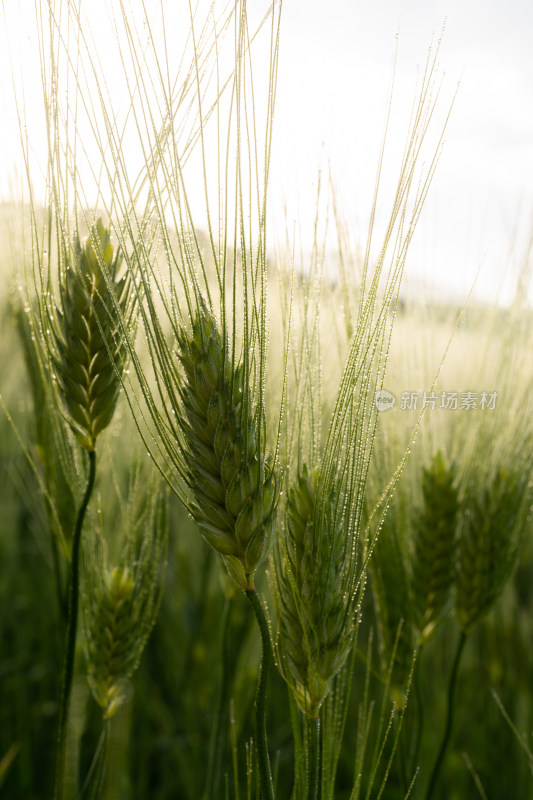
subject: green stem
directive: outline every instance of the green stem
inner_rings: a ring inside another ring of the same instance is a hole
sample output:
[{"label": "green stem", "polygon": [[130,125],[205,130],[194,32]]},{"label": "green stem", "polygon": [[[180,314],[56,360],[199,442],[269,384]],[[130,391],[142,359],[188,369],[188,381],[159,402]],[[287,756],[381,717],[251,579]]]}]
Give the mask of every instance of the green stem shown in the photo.
[{"label": "green stem", "polygon": [[308,752],[308,800],[318,800],[320,794],[319,790],[321,753],[320,742],[320,716],[311,718],[307,718]]},{"label": "green stem", "polygon": [[416,701],[416,707],[417,711],[416,718],[416,732],[412,760],[412,773],[416,770],[418,762],[423,733],[424,723],[424,707],[421,683],[421,678],[422,672],[420,663],[422,656],[422,645],[419,650],[419,655],[415,667],[415,671],[413,677],[414,690]]},{"label": "green stem", "polygon": [[84,519],[94,486],[96,463],[96,456],[95,451],[89,451],[89,472],[86,489],[77,516],[72,545],[68,595],[68,614],[66,638],[66,645],[63,669],[59,709],[54,797],[57,800],[61,797],[61,783],[63,771],[63,764],[66,741],[65,737],[67,725],[68,711],[74,668],[75,651],[79,597],[79,568],[81,537]]},{"label": "green stem", "polygon": [[459,664],[466,640],[467,634],[462,630],[458,643],[450,675],[447,696],[447,704],[446,723],[440,747],[433,769],[428,786],[426,796],[426,800],[430,800],[436,784],[437,779],[448,744],[453,724],[454,700],[455,690]]},{"label": "green stem", "polygon": [[229,637],[230,627],[229,623],[231,604],[231,600],[226,596],[221,624],[221,658],[222,670],[218,692],[209,751],[206,785],[204,792],[204,800],[209,800],[216,795],[219,779],[220,767],[225,740],[225,729],[223,725],[223,714],[229,692],[230,679],[229,658]]},{"label": "green stem", "polygon": [[[90,766],[80,793],[80,797],[83,798],[94,779],[93,788],[91,794],[92,798],[99,796],[99,790],[101,787],[105,757],[107,747],[108,731],[108,721],[105,719],[93,759]],[[99,788],[97,793],[94,787],[96,784]]]},{"label": "green stem", "polygon": [[[401,713],[399,716],[395,718],[396,734],[396,741],[398,744],[395,756],[397,760],[398,770],[398,778],[401,786],[402,796],[406,796],[408,787],[407,762],[408,761],[407,750],[405,739],[405,728],[403,728],[403,718]],[[404,735],[402,735],[402,727],[403,729]]]},{"label": "green stem", "polygon": [[266,725],[266,702],[268,679],[272,664],[272,656],[270,636],[266,617],[261,603],[255,590],[249,588],[245,593],[253,607],[260,630],[262,641],[262,658],[256,694],[256,736],[260,779],[262,800],[275,800],[268,748]]}]

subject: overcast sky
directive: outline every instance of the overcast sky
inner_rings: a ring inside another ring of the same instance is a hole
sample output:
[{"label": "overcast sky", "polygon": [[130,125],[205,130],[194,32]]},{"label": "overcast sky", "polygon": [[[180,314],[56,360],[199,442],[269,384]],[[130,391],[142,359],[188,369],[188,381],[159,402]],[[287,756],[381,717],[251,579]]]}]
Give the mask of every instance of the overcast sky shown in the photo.
[{"label": "overcast sky", "polygon": [[[410,256],[410,271],[424,274],[429,283],[446,283],[464,294],[480,265],[479,292],[490,293],[514,266],[510,250],[515,248],[514,262],[523,254],[533,220],[533,2],[516,0],[503,3],[492,0],[434,0],[331,0],[327,4],[314,0],[305,4],[287,1],[284,11],[278,127],[290,118],[290,144],[278,155],[279,181],[295,187],[311,180],[311,167],[329,158],[345,212],[356,226],[363,223],[364,209],[370,207],[371,191],[390,83],[397,32],[399,50],[394,95],[393,131],[403,135],[402,110],[409,109],[416,82],[418,66],[423,68],[430,43],[435,42],[446,24],[439,60],[445,75],[441,106],[446,107],[459,79],[460,84],[437,173]],[[312,194],[300,189],[299,209]]]},{"label": "overcast sky", "polygon": [[[396,170],[394,144],[402,140],[417,81],[417,70],[424,67],[430,45],[435,44],[446,24],[439,60],[444,77],[441,109],[444,113],[460,79],[460,85],[435,181],[410,255],[409,270],[431,284],[448,286],[461,294],[467,290],[480,264],[479,291],[487,295],[513,271],[525,250],[533,205],[533,4],[528,0],[449,0],[284,0],[278,98],[271,194],[276,224],[284,222],[280,210],[286,203],[289,224],[296,220],[305,240],[311,237],[317,171],[331,169],[344,215],[351,226],[354,239],[363,239],[392,77],[392,66],[397,43],[398,59],[394,92],[391,174]],[[0,168],[0,195],[7,197],[17,152],[17,124],[10,98],[10,74],[3,31],[0,51],[3,158]],[[33,3],[2,0],[12,42],[29,37],[24,20]],[[35,49],[26,56],[28,106],[32,108],[32,86],[38,96],[38,63]],[[16,25],[13,8],[23,10]],[[90,0],[96,16],[100,0]]]}]

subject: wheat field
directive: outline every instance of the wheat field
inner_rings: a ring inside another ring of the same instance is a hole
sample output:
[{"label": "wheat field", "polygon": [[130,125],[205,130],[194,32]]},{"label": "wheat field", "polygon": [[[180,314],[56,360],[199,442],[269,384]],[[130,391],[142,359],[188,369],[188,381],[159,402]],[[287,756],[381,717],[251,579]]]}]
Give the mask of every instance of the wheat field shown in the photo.
[{"label": "wheat field", "polygon": [[[35,5],[45,146],[40,167],[27,125],[24,92],[17,88],[24,189],[0,206],[1,270],[6,286],[0,298],[2,373],[0,388],[1,527],[0,552],[0,797],[111,800],[246,798],[310,800],[374,798],[529,798],[533,789],[532,699],[533,319],[528,301],[528,258],[519,259],[511,303],[439,300],[402,288],[409,248],[421,225],[455,97],[442,91],[438,47],[430,50],[406,126],[385,130],[367,231],[359,231],[343,216],[332,177],[318,189],[312,246],[304,248],[293,229],[272,230],[269,188],[284,19],[280,2],[249,10],[246,1],[189,9],[187,36],[179,54],[143,3],[110,5],[114,27],[99,31],[119,52],[124,81],[119,99],[100,59],[85,3],[60,1]],[[387,157],[390,138],[403,155],[391,171]]]}]

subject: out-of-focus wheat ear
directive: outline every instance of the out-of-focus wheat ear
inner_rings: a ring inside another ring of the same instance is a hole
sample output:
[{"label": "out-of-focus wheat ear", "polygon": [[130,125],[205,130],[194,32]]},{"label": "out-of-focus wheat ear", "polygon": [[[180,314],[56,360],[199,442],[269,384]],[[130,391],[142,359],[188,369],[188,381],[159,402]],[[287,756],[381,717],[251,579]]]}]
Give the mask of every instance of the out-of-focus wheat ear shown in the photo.
[{"label": "out-of-focus wheat ear", "polygon": [[501,593],[515,565],[524,519],[524,511],[530,502],[531,490],[528,486],[529,475],[526,469],[519,473],[502,467],[498,469],[486,487],[478,495],[466,498],[460,535],[456,598],[456,617],[461,630],[466,633],[488,612]]},{"label": "out-of-focus wheat ear", "polygon": [[[128,686],[128,680],[138,666],[143,650],[155,622],[161,597],[163,570],[166,554],[167,526],[166,497],[157,491],[150,500],[147,517],[140,525],[138,543],[134,541],[134,522],[129,525],[127,534],[129,538],[127,552],[122,563],[110,569],[104,562],[100,544],[87,558],[87,570],[84,612],[86,657],[88,682],[95,700],[102,709],[104,718],[108,719],[114,715],[124,699],[123,692]],[[155,488],[150,484],[149,492]]]},{"label": "out-of-focus wheat ear", "polygon": [[384,520],[382,529],[375,544],[369,564],[379,637],[381,665],[383,673],[390,672],[389,690],[391,697],[401,709],[405,705],[409,681],[412,669],[415,646],[413,627],[413,612],[405,554],[398,541],[391,517],[387,516]]},{"label": "out-of-focus wheat ear", "polygon": [[323,498],[318,493],[319,469],[310,470],[303,464],[295,485],[289,490],[286,508],[286,528],[277,571],[277,596],[279,608],[279,648],[280,664],[285,678],[302,712],[312,719],[318,717],[321,706],[330,689],[332,680],[345,663],[353,640],[353,626],[347,606],[344,580],[345,558],[344,530],[336,519],[336,497],[334,488]]},{"label": "out-of-focus wheat ear", "polygon": [[453,466],[448,466],[439,450],[435,455],[429,467],[423,470],[422,483],[423,505],[415,516],[413,548],[411,563],[414,622],[419,634],[419,642],[423,643],[430,639],[442,618],[453,587],[455,572],[458,514],[458,492],[454,485],[455,471]]},{"label": "out-of-focus wheat ear", "polygon": [[105,719],[111,717],[117,709],[120,702],[120,680],[129,673],[132,648],[135,639],[137,622],[133,614],[133,580],[127,567],[116,567],[106,572],[97,596],[94,600],[93,622],[87,644],[88,678],[89,685],[96,701],[103,710]]},{"label": "out-of-focus wheat ear", "polygon": [[192,321],[191,330],[182,329],[178,338],[179,356],[183,367],[178,414],[186,467],[186,479],[193,499],[189,510],[207,542],[222,556],[230,574],[244,591],[253,588],[253,574],[270,552],[274,531],[274,518],[279,495],[279,484],[273,462],[262,446],[261,427],[263,423],[259,409],[254,406],[242,363],[233,365],[216,318],[206,308],[200,308]]},{"label": "out-of-focus wheat ear", "polygon": [[94,450],[97,436],[111,421],[115,408],[125,364],[127,351],[123,325],[131,323],[133,298],[130,275],[119,276],[122,258],[118,252],[115,256],[109,231],[99,219],[92,229],[90,235],[83,244],[75,237],[71,252],[67,256],[66,269],[60,277],[60,295],[53,317],[52,362],[69,422],[80,445],[87,451]]}]

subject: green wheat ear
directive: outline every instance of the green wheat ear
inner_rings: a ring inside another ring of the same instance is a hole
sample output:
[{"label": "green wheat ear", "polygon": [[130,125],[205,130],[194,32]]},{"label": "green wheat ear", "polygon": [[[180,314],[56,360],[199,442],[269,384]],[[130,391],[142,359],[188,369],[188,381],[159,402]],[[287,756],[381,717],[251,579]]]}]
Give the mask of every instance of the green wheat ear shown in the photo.
[{"label": "green wheat ear", "polygon": [[126,356],[126,344],[122,332],[121,316],[128,324],[132,319],[133,305],[130,276],[118,277],[122,259],[120,254],[115,255],[109,232],[99,219],[85,242],[81,244],[76,234],[72,252],[67,257],[67,266],[60,278],[60,300],[55,309],[53,329],[53,363],[69,422],[80,445],[87,451],[94,450],[97,436],[111,421],[119,392]]},{"label": "green wheat ear", "polygon": [[431,637],[441,619],[453,585],[455,574],[458,510],[458,493],[454,485],[455,471],[452,465],[448,467],[440,451],[435,455],[429,468],[424,468],[422,480],[423,506],[414,519],[414,549],[412,555],[412,584],[414,621],[419,633],[419,642],[423,643]]},{"label": "green wheat ear", "polygon": [[127,567],[116,567],[106,572],[97,596],[94,601],[93,622],[87,648],[88,664],[88,682],[95,699],[104,712],[104,718],[110,718],[116,711],[121,701],[121,682],[131,669],[132,643],[135,639],[137,624],[133,614],[133,595],[134,583]]},{"label": "green wheat ear", "polygon": [[413,631],[413,612],[406,556],[398,540],[389,511],[384,520],[382,529],[375,543],[369,564],[379,637],[381,666],[384,673],[390,673],[389,690],[392,698],[401,709],[406,703],[406,693],[412,668],[415,645]]},{"label": "green wheat ear", "polygon": [[347,623],[347,604],[342,576],[345,569],[344,525],[336,523],[337,498],[334,489],[320,499],[318,491],[319,468],[310,472],[304,464],[295,486],[289,490],[286,509],[285,557],[277,577],[279,612],[280,659],[283,673],[302,711],[309,717],[317,717],[330,688],[332,679],[344,665],[353,640],[353,625]]},{"label": "green wheat ear", "polygon": [[500,467],[488,486],[468,503],[465,513],[459,545],[459,556],[457,580],[456,605],[457,621],[462,631],[467,634],[476,622],[488,612],[501,593],[515,563],[520,539],[523,512],[527,505],[526,499],[530,496],[527,470],[519,475]]},{"label": "green wheat ear", "polygon": [[96,550],[87,559],[85,580],[86,586],[84,609],[85,647],[88,682],[94,698],[103,711],[104,718],[108,719],[113,716],[123,701],[127,682],[137,667],[154,624],[160,604],[166,555],[167,529],[166,499],[156,491],[146,517],[136,533],[134,522],[128,522],[128,551],[120,564],[110,568],[104,563],[102,543],[96,543]]},{"label": "green wheat ear", "polygon": [[260,427],[263,423],[259,410],[253,405],[243,363],[233,364],[227,347],[214,316],[204,308],[200,308],[193,319],[191,331],[182,329],[178,336],[179,356],[184,370],[180,385],[181,408],[177,409],[186,453],[186,480],[193,497],[189,510],[207,542],[223,557],[229,572],[240,587],[245,590],[253,588],[253,577],[257,568],[266,558],[272,546],[275,515],[279,494],[279,484],[272,460],[261,449]]}]

